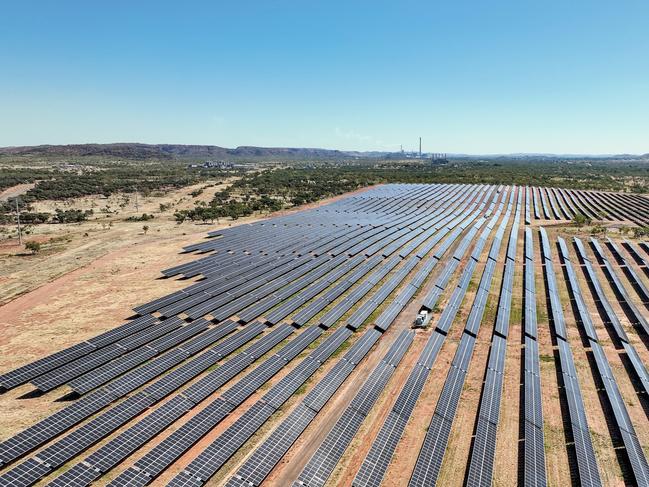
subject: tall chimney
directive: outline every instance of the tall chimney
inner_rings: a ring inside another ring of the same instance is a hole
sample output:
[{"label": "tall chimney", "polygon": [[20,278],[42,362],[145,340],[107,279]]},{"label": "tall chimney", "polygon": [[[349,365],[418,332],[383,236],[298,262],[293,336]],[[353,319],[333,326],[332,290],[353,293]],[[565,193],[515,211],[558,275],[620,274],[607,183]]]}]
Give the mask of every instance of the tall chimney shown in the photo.
[{"label": "tall chimney", "polygon": [[421,137],[419,137],[419,157],[421,158],[422,153],[421,150]]}]

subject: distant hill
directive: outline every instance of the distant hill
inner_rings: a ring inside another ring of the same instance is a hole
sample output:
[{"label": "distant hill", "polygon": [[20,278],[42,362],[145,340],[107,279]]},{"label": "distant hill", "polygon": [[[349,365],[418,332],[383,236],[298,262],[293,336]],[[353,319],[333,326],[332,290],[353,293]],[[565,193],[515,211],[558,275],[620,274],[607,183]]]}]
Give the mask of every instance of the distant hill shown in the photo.
[{"label": "distant hill", "polygon": [[100,156],[139,160],[154,159],[162,159],[241,158],[263,158],[308,159],[328,159],[357,157],[360,153],[315,148],[271,148],[247,146],[241,146],[233,149],[209,145],[148,144],[136,143],[116,143],[110,144],[41,145],[37,146],[8,147],[0,148],[0,155],[56,157],[69,157]]},{"label": "distant hill", "polygon": [[[358,158],[389,158],[394,159],[403,158],[404,154],[376,151],[360,152],[313,148],[298,148],[242,146],[231,148],[209,145],[152,144],[134,143],[113,143],[108,144],[41,145],[37,146],[8,147],[0,148],[0,156],[26,156],[52,158],[95,156],[135,160],[170,160],[179,159],[194,160],[217,159],[244,159],[315,160],[338,160]],[[474,155],[454,153],[448,156],[457,159],[493,159],[528,161],[565,159],[602,160],[649,160],[649,154],[638,155],[626,154],[588,155],[568,154],[529,153]]]}]

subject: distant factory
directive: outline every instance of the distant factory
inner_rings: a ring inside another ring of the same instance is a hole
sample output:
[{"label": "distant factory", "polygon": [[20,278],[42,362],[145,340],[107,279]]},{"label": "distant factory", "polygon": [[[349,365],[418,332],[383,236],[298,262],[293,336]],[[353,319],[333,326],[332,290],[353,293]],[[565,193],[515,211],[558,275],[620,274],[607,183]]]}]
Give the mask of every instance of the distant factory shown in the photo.
[{"label": "distant factory", "polygon": [[419,137],[419,148],[418,152],[414,151],[410,152],[405,152],[402,145],[400,149],[400,156],[407,159],[415,159],[428,160],[431,164],[438,165],[443,165],[448,163],[447,153],[422,153],[422,139],[423,138]]},{"label": "distant factory", "polygon": [[443,165],[448,163],[449,162],[446,153],[433,153],[430,159],[432,164]]}]

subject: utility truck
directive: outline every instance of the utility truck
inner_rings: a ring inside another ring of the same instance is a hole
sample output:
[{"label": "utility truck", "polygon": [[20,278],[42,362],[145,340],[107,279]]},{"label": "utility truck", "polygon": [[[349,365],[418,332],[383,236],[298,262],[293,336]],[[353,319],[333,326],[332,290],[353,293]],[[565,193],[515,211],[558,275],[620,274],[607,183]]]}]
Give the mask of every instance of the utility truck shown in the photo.
[{"label": "utility truck", "polygon": [[428,310],[422,308],[415,319],[412,326],[414,328],[425,328],[427,325],[430,318],[430,316]]}]

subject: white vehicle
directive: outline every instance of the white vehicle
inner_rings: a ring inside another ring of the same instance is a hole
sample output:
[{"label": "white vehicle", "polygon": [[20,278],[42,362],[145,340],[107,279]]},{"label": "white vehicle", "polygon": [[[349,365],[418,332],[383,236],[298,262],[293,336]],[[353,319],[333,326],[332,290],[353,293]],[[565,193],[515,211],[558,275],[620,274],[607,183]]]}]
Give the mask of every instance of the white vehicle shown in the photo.
[{"label": "white vehicle", "polygon": [[426,309],[422,309],[417,316],[413,323],[413,328],[423,328],[427,325],[429,318],[429,313]]}]

